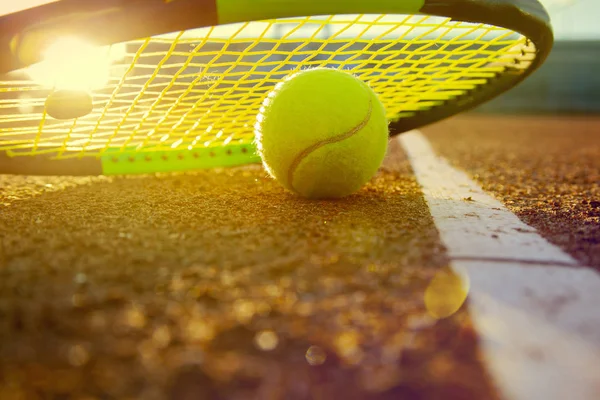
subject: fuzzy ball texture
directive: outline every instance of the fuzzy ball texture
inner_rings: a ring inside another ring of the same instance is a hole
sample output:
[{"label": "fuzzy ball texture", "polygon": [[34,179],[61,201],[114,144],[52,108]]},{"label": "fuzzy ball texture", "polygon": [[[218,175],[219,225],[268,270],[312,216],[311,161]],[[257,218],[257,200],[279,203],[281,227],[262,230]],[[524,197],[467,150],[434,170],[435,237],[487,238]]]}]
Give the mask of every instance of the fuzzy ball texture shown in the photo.
[{"label": "fuzzy ball texture", "polygon": [[387,151],[388,137],[388,125],[384,107],[373,90],[365,83],[349,73],[333,69],[315,68],[294,74],[278,84],[265,100],[258,116],[255,130],[257,147],[267,171],[288,190],[309,198],[337,198],[346,196],[358,190],[375,175]]}]

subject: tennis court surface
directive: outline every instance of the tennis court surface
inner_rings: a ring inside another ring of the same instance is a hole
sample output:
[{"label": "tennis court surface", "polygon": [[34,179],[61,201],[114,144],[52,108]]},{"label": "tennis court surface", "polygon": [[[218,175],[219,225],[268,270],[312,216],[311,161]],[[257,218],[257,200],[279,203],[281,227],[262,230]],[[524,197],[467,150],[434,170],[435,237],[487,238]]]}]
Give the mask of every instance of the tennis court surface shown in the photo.
[{"label": "tennis court surface", "polygon": [[[1,176],[0,197],[0,277],[0,399],[74,398],[79,399],[180,399],[297,398],[450,399],[543,398],[593,399],[600,395],[598,297],[600,257],[600,195],[597,183],[600,172],[600,119],[589,117],[496,117],[477,115],[458,117],[394,140],[381,172],[365,188],[344,200],[311,202],[286,193],[259,165],[213,171],[120,178],[90,178]],[[446,195],[429,192],[425,165],[431,161],[417,145],[426,143],[456,173],[465,170],[471,182],[484,188],[464,197],[465,183],[445,181]],[[479,220],[492,206],[478,196],[490,194],[506,207],[492,224]],[[501,256],[486,258],[477,253],[479,246],[494,246],[495,241],[504,243]],[[473,229],[490,233],[480,242],[461,244]],[[505,211],[525,224],[508,233]],[[522,246],[537,246],[533,252],[514,251]],[[453,214],[462,226],[447,225]]]}]

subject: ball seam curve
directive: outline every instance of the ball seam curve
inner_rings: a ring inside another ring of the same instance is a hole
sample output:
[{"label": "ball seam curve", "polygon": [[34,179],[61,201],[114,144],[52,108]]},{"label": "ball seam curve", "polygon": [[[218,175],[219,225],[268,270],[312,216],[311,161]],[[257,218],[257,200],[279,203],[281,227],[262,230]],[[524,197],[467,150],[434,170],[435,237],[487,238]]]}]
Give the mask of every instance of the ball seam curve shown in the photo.
[{"label": "ball seam curve", "polygon": [[349,130],[341,134],[315,143],[301,151],[293,160],[288,170],[287,180],[290,187],[293,191],[298,193],[293,184],[293,177],[296,170],[302,161],[310,154],[323,146],[345,140],[355,135],[367,125],[371,117],[372,111],[372,99],[369,99],[368,110],[364,119]]}]

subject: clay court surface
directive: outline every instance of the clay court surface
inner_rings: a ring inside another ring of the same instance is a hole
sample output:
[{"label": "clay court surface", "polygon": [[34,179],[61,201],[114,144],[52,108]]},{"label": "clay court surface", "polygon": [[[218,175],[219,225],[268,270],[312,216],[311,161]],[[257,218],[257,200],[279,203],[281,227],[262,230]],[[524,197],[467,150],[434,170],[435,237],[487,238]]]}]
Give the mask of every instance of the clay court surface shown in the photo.
[{"label": "clay court surface", "polygon": [[[392,142],[384,167],[368,186],[348,198],[335,201],[308,201],[287,193],[257,165],[192,173],[126,177],[40,177],[0,176],[0,399],[411,399],[501,399],[499,384],[480,352],[480,335],[472,320],[469,298],[453,315],[436,319],[423,300],[435,277],[452,275],[449,258],[407,156],[397,140]],[[422,129],[436,153],[464,172],[546,240],[574,258],[579,265],[568,268],[600,268],[600,117],[489,116],[470,114]],[[527,356],[543,364],[543,355],[534,352]],[[597,388],[600,399],[600,381],[584,384]]]}]

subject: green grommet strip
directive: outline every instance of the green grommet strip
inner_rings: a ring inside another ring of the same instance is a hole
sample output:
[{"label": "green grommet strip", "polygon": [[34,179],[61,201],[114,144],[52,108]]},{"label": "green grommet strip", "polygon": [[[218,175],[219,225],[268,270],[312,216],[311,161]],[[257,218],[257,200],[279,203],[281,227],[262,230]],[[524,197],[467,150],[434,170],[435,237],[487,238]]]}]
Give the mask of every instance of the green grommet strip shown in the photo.
[{"label": "green grommet strip", "polygon": [[139,174],[196,170],[219,167],[229,167],[261,162],[261,158],[257,153],[255,146],[251,144],[243,144],[241,145],[230,145],[222,147],[214,147],[161,151],[147,151],[137,152],[133,149],[126,150],[120,149],[108,149],[101,158],[103,174],[108,175]]}]

